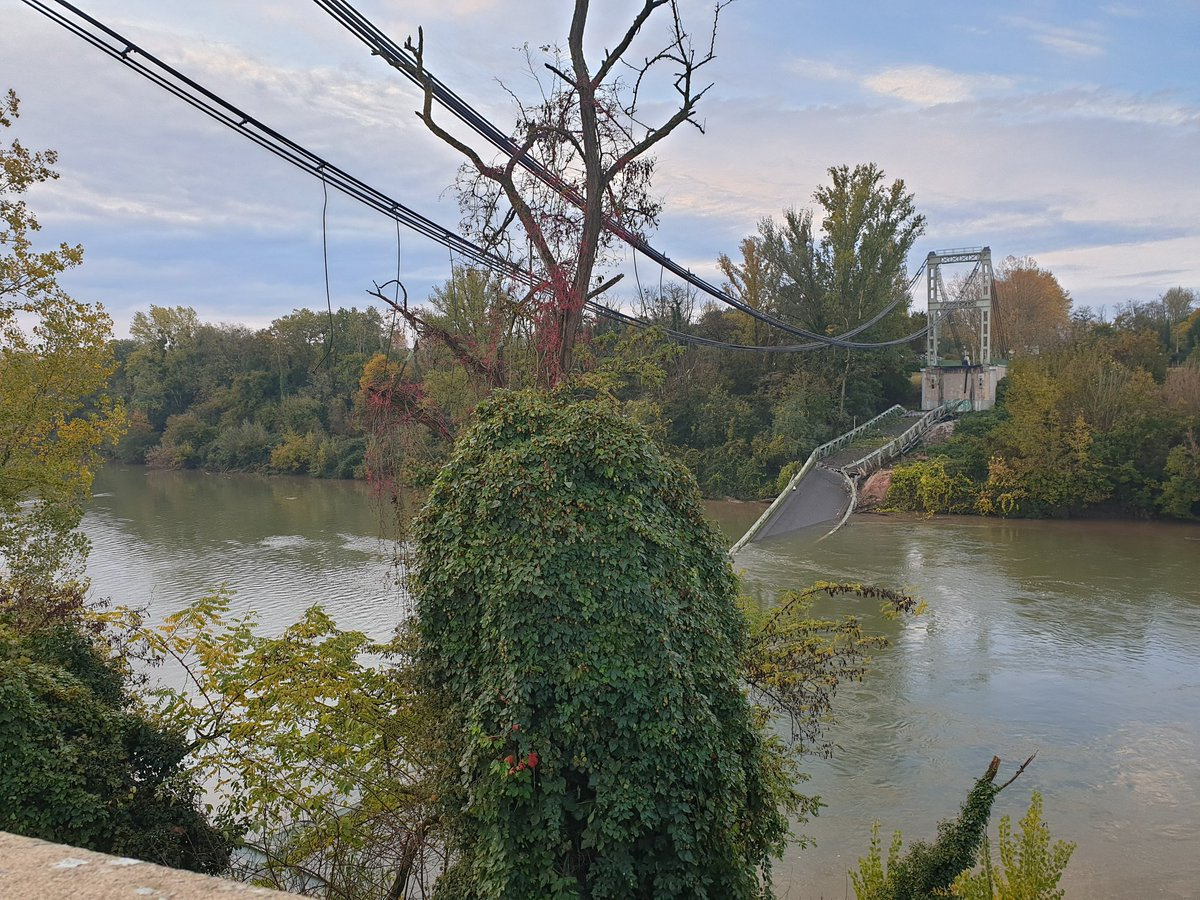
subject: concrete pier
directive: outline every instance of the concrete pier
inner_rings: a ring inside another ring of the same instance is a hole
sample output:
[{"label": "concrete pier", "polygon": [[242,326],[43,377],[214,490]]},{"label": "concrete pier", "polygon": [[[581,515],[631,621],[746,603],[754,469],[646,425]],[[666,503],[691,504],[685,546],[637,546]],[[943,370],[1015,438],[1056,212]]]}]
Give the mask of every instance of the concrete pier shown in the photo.
[{"label": "concrete pier", "polygon": [[970,401],[972,411],[991,409],[995,405],[997,384],[1007,373],[1007,367],[1000,365],[961,365],[929,367],[922,370],[922,410],[931,410],[949,401]]}]

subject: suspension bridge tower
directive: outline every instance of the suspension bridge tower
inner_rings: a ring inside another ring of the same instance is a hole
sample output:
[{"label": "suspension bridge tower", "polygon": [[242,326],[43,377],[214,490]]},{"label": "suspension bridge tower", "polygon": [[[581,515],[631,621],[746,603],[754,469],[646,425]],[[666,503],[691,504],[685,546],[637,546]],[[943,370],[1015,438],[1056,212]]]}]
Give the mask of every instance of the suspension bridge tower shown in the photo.
[{"label": "suspension bridge tower", "polygon": [[[922,372],[922,409],[931,410],[950,400],[969,401],[973,410],[989,409],[995,404],[996,386],[1005,373],[1005,366],[993,365],[991,353],[995,288],[990,247],[981,247],[929,252],[926,262],[928,322],[926,364]],[[969,275],[959,283],[953,295],[947,290],[942,273],[942,266],[972,264]],[[940,341],[947,330],[954,337],[958,358],[947,360],[940,356]]]}]

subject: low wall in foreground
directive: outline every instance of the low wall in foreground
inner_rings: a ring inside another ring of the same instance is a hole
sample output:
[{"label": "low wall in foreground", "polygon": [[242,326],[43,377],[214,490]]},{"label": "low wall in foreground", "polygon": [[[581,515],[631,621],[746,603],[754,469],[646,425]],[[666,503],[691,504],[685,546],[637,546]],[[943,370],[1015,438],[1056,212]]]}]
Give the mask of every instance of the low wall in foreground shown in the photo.
[{"label": "low wall in foreground", "polygon": [[201,900],[214,897],[255,897],[272,900],[299,896],[129,859],[116,857],[26,837],[0,832],[0,896],[8,900],[137,900],[141,898],[171,898],[175,900]]}]

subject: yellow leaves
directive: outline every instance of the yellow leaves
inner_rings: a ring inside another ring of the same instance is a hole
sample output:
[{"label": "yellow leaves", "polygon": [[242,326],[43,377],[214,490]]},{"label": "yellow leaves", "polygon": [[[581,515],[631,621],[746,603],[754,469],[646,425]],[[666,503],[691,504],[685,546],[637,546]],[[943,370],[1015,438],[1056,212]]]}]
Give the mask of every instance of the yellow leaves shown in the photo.
[{"label": "yellow leaves", "polygon": [[[8,564],[10,577],[54,581],[81,567],[81,542],[70,536],[80,517],[80,503],[90,490],[92,467],[98,462],[100,448],[117,440],[124,428],[123,410],[103,394],[116,363],[110,350],[111,321],[100,305],[74,301],[57,286],[56,275],[82,261],[82,248],[64,244],[54,250],[35,251],[31,237],[38,229],[37,221],[22,201],[11,199],[35,183],[57,177],[48,167],[54,160],[53,152],[31,153],[16,142],[0,148],[0,555]],[[18,103],[11,91],[0,102],[0,126],[9,127],[17,116]]]}]

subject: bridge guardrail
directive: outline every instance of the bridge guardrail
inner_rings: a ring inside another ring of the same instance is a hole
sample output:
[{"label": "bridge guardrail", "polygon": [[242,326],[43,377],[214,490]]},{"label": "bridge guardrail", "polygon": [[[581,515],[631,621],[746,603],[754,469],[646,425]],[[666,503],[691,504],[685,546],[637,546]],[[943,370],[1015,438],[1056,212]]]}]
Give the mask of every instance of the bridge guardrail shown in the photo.
[{"label": "bridge guardrail", "polygon": [[903,414],[904,408],[898,404],[840,436],[815,448],[802,466],[792,477],[783,490],[743,536],[730,548],[729,553],[732,556],[753,539],[756,534],[760,531],[789,494],[818,461],[851,443],[855,437],[867,430],[883,419],[898,413]]},{"label": "bridge guardrail", "polygon": [[953,400],[945,403],[927,412],[911,427],[888,443],[862,458],[840,467],[844,473],[861,477],[875,471],[887,461],[908,451],[935,424],[943,418],[955,412],[968,411],[971,407],[971,400]]}]

